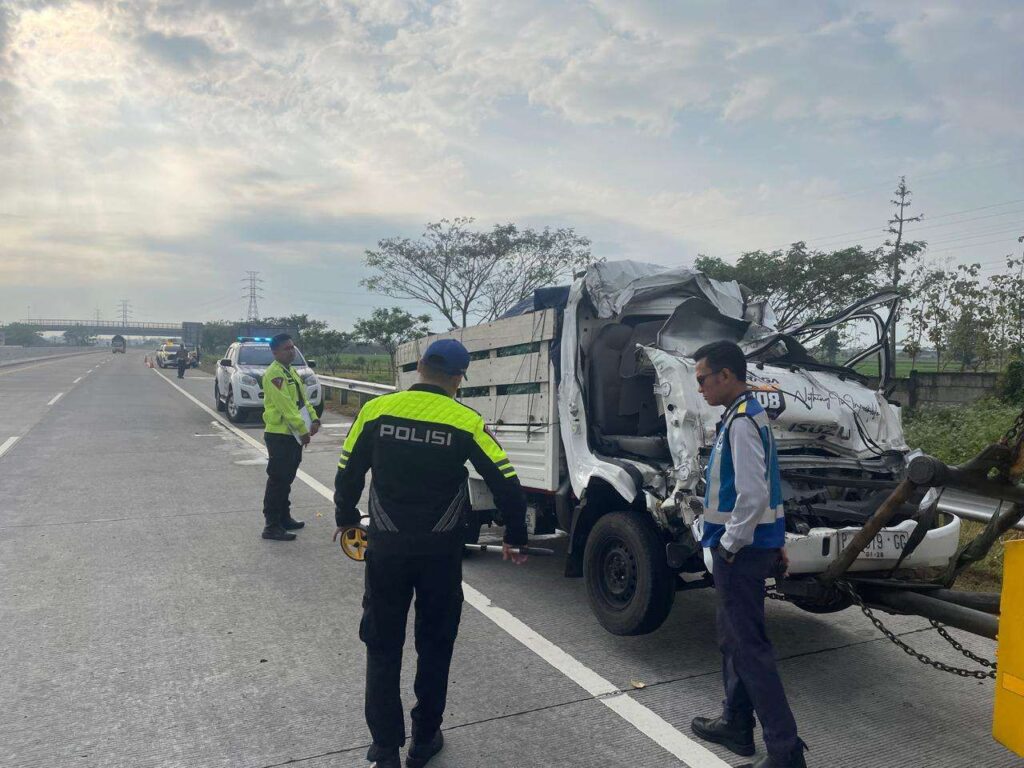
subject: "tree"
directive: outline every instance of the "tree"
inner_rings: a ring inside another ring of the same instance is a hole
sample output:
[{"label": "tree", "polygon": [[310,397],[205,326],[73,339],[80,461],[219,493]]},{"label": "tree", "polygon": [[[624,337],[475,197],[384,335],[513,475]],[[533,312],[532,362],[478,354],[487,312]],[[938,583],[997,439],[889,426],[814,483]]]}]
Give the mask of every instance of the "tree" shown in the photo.
[{"label": "tree", "polygon": [[[893,239],[886,239],[884,246],[891,249],[887,257],[892,287],[897,290],[901,289],[906,264],[917,260],[926,246],[926,241],[904,241],[904,226],[909,223],[921,222],[923,215],[905,216],[906,209],[910,207],[912,193],[906,185],[905,177],[901,176],[896,190],[894,199],[890,201],[895,207],[894,215],[888,222],[888,231]],[[889,343],[891,359],[895,360],[897,325],[899,318],[899,311],[890,326]],[[905,296],[913,293],[913,286],[907,286],[903,292]]]},{"label": "tree", "polygon": [[990,358],[993,350],[991,334],[992,324],[991,306],[987,299],[988,290],[979,279],[980,265],[976,263],[969,265],[959,265],[949,289],[951,312],[947,341],[950,356],[959,363],[961,372],[969,368],[976,371]]},{"label": "tree", "polygon": [[803,321],[836,313],[855,301],[865,297],[878,290],[878,277],[881,264],[881,250],[866,251],[858,246],[827,252],[809,250],[804,242],[795,242],[785,251],[754,251],[742,254],[734,266],[717,257],[699,256],[694,266],[710,278],[722,280],[735,280],[750,290],[753,300],[768,300],[777,313],[779,329],[784,329]]},{"label": "tree", "polygon": [[[923,342],[926,337],[935,344],[935,337],[942,339],[944,331],[940,328],[946,319],[943,309],[945,297],[949,295],[944,290],[946,281],[951,279],[948,273],[942,270],[919,265],[910,276],[908,284],[914,286],[908,300],[908,327],[903,346],[903,353],[911,357],[911,369],[916,365],[916,360],[923,350]],[[939,325],[936,335],[930,332],[933,325]],[[941,353],[940,344],[936,348],[937,353]]]},{"label": "tree", "polygon": [[576,234],[572,228],[537,231],[529,228],[520,229],[514,224],[496,225],[488,232],[471,231],[472,218],[461,217],[428,224],[420,239],[390,238],[379,241],[377,250],[366,250],[365,261],[375,274],[361,283],[369,289],[394,298],[416,300],[435,308],[452,328],[467,326],[471,320],[484,321],[493,319],[515,303],[532,294],[535,289],[558,282],[590,261],[589,240]]},{"label": "tree", "polygon": [[[1006,255],[1006,271],[992,276],[990,280],[990,296],[993,303],[993,341],[996,346],[998,362],[1000,369],[1010,359],[1024,359],[1024,256],[1017,258],[1011,255]],[[1024,241],[1024,235],[1019,240]]]},{"label": "tree", "polygon": [[432,320],[427,314],[415,316],[398,307],[375,309],[369,318],[358,319],[354,325],[354,336],[358,339],[379,345],[386,351],[389,357],[391,372],[395,374],[395,356],[397,349],[401,344],[429,334],[430,330],[427,324]]},{"label": "tree", "polygon": [[3,328],[5,337],[5,344],[11,346],[41,346],[47,343],[40,332],[32,325],[21,323],[13,323]]},{"label": "tree", "polygon": [[837,364],[838,356],[841,349],[841,335],[838,330],[832,329],[825,333],[821,340],[820,347],[823,358],[828,364],[833,365]]},{"label": "tree", "polygon": [[74,346],[91,346],[95,344],[96,340],[95,336],[90,334],[81,328],[73,328],[64,332],[63,337],[66,344]]},{"label": "tree", "polygon": [[903,347],[903,351],[905,355],[910,356],[911,360],[911,370],[915,369],[917,357],[921,354],[922,348],[921,343],[917,340],[913,339],[909,339],[904,342]]},{"label": "tree", "polygon": [[943,270],[934,270],[929,280],[922,282],[923,288],[920,292],[923,298],[920,310],[922,314],[922,325],[926,336],[936,351],[936,370],[942,370],[942,362],[948,339],[948,331],[951,321],[951,292],[950,288],[954,275]]}]

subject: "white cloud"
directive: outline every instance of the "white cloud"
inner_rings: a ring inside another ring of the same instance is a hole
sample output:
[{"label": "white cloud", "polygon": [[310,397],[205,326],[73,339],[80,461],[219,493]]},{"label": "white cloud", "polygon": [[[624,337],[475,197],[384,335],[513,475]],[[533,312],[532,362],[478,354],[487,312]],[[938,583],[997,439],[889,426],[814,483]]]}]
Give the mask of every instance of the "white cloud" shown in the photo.
[{"label": "white cloud", "polygon": [[141,287],[154,279],[232,278],[245,261],[358,265],[359,246],[448,214],[575,224],[608,248],[637,253],[648,244],[655,259],[697,249],[728,253],[816,232],[847,230],[884,215],[885,188],[873,207],[841,196],[851,174],[884,180],[905,172],[951,172],[964,157],[990,156],[1012,148],[1021,138],[1024,15],[1018,5],[904,4],[737,3],[709,5],[530,0],[501,4],[479,0],[344,0],[148,2],[69,2],[13,4],[0,9],[0,132],[7,150],[0,157],[0,275],[7,286],[44,284],[46,258],[61,263],[58,279],[84,281],[114,272]]}]

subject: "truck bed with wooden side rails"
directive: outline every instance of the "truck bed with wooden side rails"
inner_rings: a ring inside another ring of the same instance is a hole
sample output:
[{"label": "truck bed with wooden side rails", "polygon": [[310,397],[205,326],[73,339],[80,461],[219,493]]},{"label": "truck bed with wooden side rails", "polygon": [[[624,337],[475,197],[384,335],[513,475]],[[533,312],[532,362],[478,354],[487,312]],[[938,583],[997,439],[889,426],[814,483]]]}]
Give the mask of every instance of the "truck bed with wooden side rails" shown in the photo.
[{"label": "truck bed with wooden side rails", "polygon": [[[601,625],[615,634],[641,634],[657,628],[669,613],[677,591],[712,585],[711,558],[702,548],[704,471],[721,409],[708,406],[697,390],[692,352],[716,338],[736,341],[748,356],[748,382],[772,419],[783,479],[788,556],[787,598],[811,612],[830,612],[847,607],[853,598],[843,589],[815,589],[822,576],[842,560],[844,574],[890,578],[948,566],[959,547],[960,517],[938,494],[921,487],[892,503],[891,513],[866,542],[857,537],[906,477],[912,454],[904,440],[899,405],[889,401],[884,391],[893,369],[885,340],[900,298],[889,291],[865,299],[837,316],[778,330],[770,306],[750,301],[742,285],[711,280],[695,270],[625,262],[594,264],[567,289],[541,292],[499,320],[406,343],[397,352],[399,389],[416,382],[416,362],[434,338],[459,338],[471,353],[471,365],[457,397],[479,412],[511,458],[527,494],[531,535],[561,533],[569,538],[564,574],[585,579],[590,603]],[[824,335],[851,321],[871,329],[865,348],[840,365],[823,362],[811,354]],[[470,473],[471,541],[484,523],[497,522],[493,501],[482,481]],[[877,356],[882,382],[876,391],[853,366]],[[959,493],[955,509],[993,507],[985,498]]]}]

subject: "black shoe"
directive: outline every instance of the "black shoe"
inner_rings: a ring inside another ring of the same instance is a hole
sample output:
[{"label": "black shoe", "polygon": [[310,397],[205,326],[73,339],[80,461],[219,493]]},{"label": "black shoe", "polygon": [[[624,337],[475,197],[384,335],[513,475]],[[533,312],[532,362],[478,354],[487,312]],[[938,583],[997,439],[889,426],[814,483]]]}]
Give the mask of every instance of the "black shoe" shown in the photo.
[{"label": "black shoe", "polygon": [[305,522],[301,521],[297,521],[290,518],[281,524],[285,530],[298,530],[304,528]]},{"label": "black shoe", "polygon": [[441,751],[444,745],[444,740],[442,732],[438,729],[430,741],[424,742],[419,742],[413,741],[408,753],[406,760],[406,768],[423,768],[437,753]]},{"label": "black shoe", "polygon": [[781,756],[765,755],[746,768],[807,768],[807,764],[804,757],[804,752],[809,750],[803,740],[798,740],[798,746],[793,749],[791,753]]},{"label": "black shoe", "polygon": [[398,748],[383,748],[372,743],[367,753],[367,760],[371,762],[371,768],[401,768],[401,760]]},{"label": "black shoe", "polygon": [[296,534],[288,532],[282,528],[277,527],[269,528],[270,527],[264,529],[262,536],[263,539],[282,541],[291,541],[297,538]]},{"label": "black shoe", "polygon": [[752,718],[749,722],[736,723],[724,721],[721,717],[713,719],[698,717],[693,720],[691,724],[692,731],[700,738],[710,742],[720,744],[736,754],[742,756],[752,756],[755,752],[753,734],[754,722]]}]

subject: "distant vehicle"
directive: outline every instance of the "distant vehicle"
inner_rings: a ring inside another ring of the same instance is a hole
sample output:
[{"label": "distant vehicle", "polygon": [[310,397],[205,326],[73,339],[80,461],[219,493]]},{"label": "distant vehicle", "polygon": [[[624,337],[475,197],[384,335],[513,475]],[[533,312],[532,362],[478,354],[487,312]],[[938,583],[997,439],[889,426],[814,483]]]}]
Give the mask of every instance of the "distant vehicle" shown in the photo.
[{"label": "distant vehicle", "polygon": [[175,343],[166,343],[157,348],[156,355],[156,363],[159,368],[172,368],[177,366],[177,355],[182,345]]},{"label": "distant vehicle", "polygon": [[126,353],[126,345],[127,347],[126,339],[120,335],[115,335],[111,340],[111,346],[112,354],[122,353],[121,354]]},{"label": "distant vehicle", "polygon": [[[244,423],[252,415],[263,410],[262,376],[274,359],[269,344],[269,339],[261,337],[240,337],[228,349],[218,364],[215,378],[214,399],[218,411],[226,411],[231,423]],[[315,361],[306,361],[297,347],[293,368],[305,386],[307,395],[319,416],[323,410],[322,389],[314,372]]]}]

